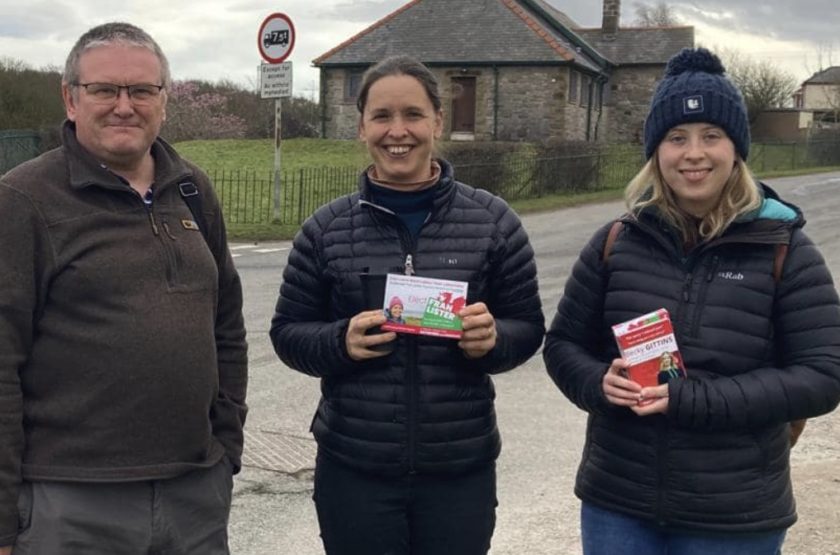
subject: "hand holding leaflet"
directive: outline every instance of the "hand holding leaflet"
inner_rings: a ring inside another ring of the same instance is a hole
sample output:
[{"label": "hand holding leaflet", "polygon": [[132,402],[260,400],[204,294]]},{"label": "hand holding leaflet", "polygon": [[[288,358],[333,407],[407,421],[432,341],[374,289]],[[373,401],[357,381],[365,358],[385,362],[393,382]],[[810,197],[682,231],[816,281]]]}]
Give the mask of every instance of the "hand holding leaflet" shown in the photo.
[{"label": "hand holding leaflet", "polygon": [[[622,357],[629,365],[626,371],[628,377],[643,387],[651,387],[667,384],[671,379],[685,377],[686,373],[677,345],[668,311],[663,308],[612,327]],[[640,405],[653,402],[653,399],[641,399]]]}]

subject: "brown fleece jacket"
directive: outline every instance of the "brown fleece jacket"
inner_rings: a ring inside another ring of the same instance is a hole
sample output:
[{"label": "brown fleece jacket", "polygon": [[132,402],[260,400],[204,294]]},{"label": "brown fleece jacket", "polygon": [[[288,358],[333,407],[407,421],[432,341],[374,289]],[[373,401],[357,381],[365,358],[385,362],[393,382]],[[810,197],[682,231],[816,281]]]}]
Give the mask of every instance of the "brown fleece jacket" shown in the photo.
[{"label": "brown fleece jacket", "polygon": [[[64,145],[16,168],[0,179],[0,546],[13,544],[17,529],[17,497],[21,479],[87,482],[128,481],[167,478],[216,463],[225,453],[239,469],[246,407],[247,357],[240,281],[232,262],[219,203],[205,174],[182,159],[161,139],[151,146],[155,162],[154,204],[149,208],[127,183],[104,167],[77,143],[73,125],[67,122],[63,131]],[[200,189],[209,236],[207,242],[191,223],[193,219],[179,192],[178,184],[190,180]]]}]

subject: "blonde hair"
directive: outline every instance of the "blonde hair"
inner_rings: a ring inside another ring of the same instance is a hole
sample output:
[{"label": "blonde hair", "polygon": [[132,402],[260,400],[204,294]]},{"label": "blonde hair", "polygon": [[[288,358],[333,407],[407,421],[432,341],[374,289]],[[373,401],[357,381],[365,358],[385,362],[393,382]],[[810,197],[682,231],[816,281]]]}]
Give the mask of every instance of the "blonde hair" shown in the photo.
[{"label": "blonde hair", "polygon": [[657,208],[666,221],[678,229],[684,241],[693,244],[711,239],[722,234],[733,221],[741,215],[760,208],[762,195],[746,164],[741,157],[737,157],[734,168],[723,188],[719,201],[696,225],[693,218],[678,206],[676,197],[670,187],[666,184],[659,168],[658,153],[654,154],[630,182],[625,189],[625,202],[631,214],[637,217],[641,210],[650,206]]}]

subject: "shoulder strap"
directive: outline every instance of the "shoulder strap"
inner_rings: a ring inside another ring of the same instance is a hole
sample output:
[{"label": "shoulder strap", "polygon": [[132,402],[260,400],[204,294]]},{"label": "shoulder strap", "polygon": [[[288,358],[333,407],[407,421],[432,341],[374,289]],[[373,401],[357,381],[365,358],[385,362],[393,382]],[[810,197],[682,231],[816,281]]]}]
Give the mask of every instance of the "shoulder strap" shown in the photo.
[{"label": "shoulder strap", "polygon": [[[780,283],[782,276],[785,259],[789,248],[789,244],[776,244],[775,251],[773,271],[774,280],[776,284]],[[806,419],[795,420],[790,422],[789,435],[789,445],[792,449],[797,442],[805,427],[806,423]]]},{"label": "shoulder strap", "polygon": [[788,244],[777,244],[775,247],[775,253],[773,271],[774,280],[776,284],[780,283],[782,276],[783,268],[788,249]]},{"label": "shoulder strap", "polygon": [[[789,249],[788,244],[776,244],[775,251],[773,271],[774,280],[777,284],[781,281],[784,263]],[[619,220],[614,222],[609,230],[602,255],[602,262],[607,262],[618,236],[623,228],[623,223]]]},{"label": "shoulder strap", "polygon": [[612,224],[607,237],[602,255],[602,262],[606,263],[607,262],[613,248],[615,242],[619,234],[623,228],[623,221],[617,220]]},{"label": "shoulder strap", "polygon": [[187,205],[193,217],[193,218],[206,242],[209,244],[208,238],[206,221],[203,214],[201,197],[198,189],[194,183],[189,182],[183,182],[178,185],[180,194],[182,198]]}]

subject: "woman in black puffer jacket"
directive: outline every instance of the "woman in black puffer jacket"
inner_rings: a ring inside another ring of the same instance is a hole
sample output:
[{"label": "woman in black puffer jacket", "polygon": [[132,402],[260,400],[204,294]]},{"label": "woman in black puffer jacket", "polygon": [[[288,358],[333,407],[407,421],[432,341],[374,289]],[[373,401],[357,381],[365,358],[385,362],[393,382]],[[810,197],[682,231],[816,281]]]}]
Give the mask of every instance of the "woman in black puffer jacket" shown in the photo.
[{"label": "woman in black puffer jacket", "polygon": [[[645,127],[645,147],[649,162],[627,188],[628,211],[620,228],[608,223],[594,235],[576,263],[546,340],[544,356],[549,373],[564,394],[589,414],[586,441],[574,491],[582,501],[581,523],[584,554],[775,555],[796,516],[790,478],[788,422],[833,411],[840,399],[840,304],[831,277],[818,250],[802,231],[804,221],[798,210],[782,201],[767,187],[754,182],[745,164],[750,142],[745,108],[739,92],[725,76],[719,59],[704,49],[684,51],[671,60],[654,96]],[[626,361],[620,359],[610,327],[661,308],[669,310],[687,377],[645,389],[625,377]],[[618,229],[618,236],[607,245],[611,229]]]},{"label": "woman in black puffer jacket", "polygon": [[[308,219],[295,239],[271,327],[271,337],[278,355],[291,368],[321,378],[322,396],[311,427],[318,444],[314,498],[327,554],[370,555],[384,554],[477,555],[488,551],[495,520],[495,462],[501,447],[495,416],[492,374],[507,371],[525,362],[541,345],[544,328],[532,249],[518,217],[500,198],[455,181],[450,163],[433,159],[433,148],[442,131],[442,111],[434,76],[423,65],[408,57],[395,57],[383,61],[366,72],[359,95],[360,132],[374,163],[361,177],[359,191],[329,203]],[[377,331],[376,327],[386,322],[383,299],[365,300],[363,275],[374,276],[395,273],[468,282],[467,305],[462,309],[463,337],[458,340]]]}]

